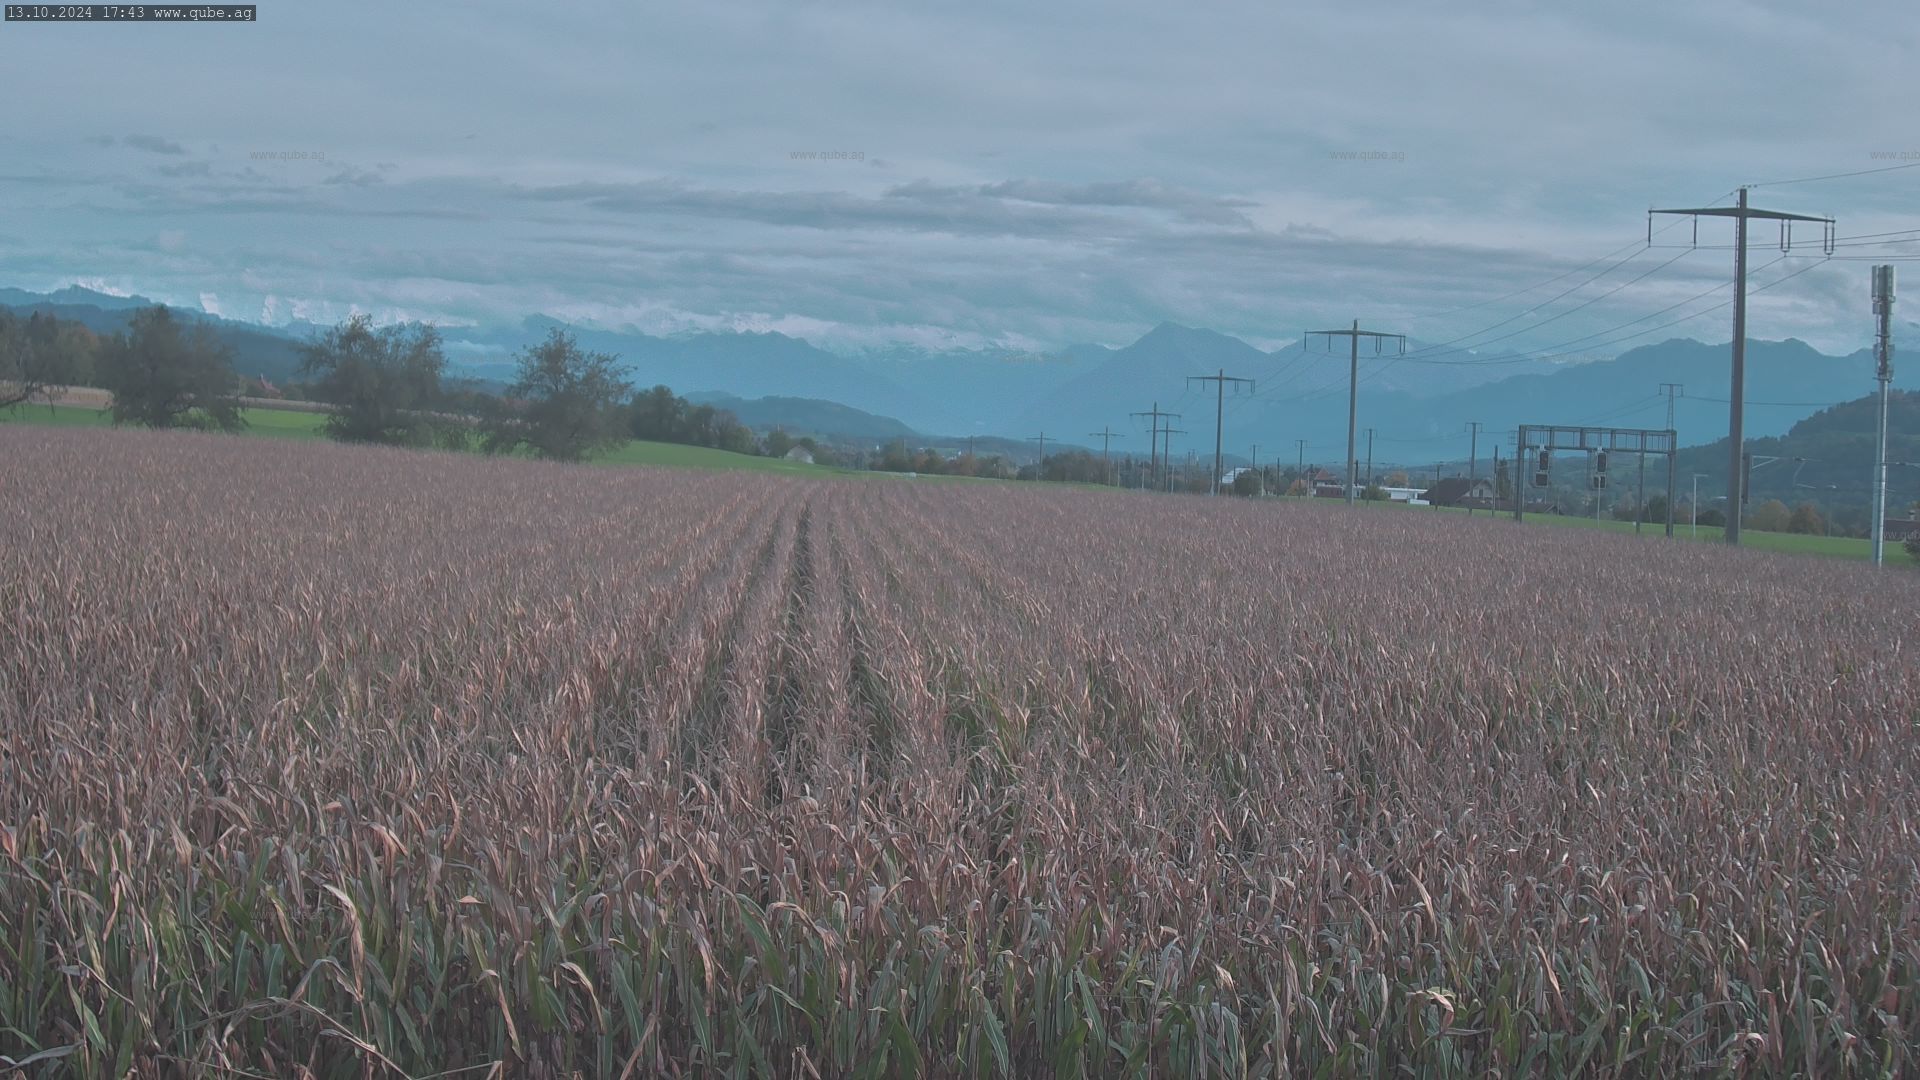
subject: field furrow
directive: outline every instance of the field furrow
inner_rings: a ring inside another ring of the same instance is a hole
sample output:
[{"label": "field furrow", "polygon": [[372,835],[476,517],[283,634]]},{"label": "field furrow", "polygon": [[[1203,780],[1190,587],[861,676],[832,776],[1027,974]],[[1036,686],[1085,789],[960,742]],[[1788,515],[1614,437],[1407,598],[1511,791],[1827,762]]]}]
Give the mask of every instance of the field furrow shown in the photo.
[{"label": "field furrow", "polygon": [[247,444],[192,434],[0,430],[0,1056],[51,1052],[49,1075],[724,1074],[751,1075],[1907,1075],[1920,1066],[1920,673],[1911,642],[1920,577],[1898,571],[1463,518],[1004,484],[943,484],[567,467],[327,445]]}]

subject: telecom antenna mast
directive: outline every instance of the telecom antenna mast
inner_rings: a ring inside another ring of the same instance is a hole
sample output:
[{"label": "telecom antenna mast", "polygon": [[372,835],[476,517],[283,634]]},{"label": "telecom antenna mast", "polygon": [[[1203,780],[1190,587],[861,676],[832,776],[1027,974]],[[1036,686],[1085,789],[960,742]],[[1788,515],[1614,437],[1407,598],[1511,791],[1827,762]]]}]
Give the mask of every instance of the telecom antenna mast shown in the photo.
[{"label": "telecom antenna mast", "polygon": [[1876,349],[1879,401],[1875,466],[1872,480],[1873,488],[1872,553],[1874,565],[1883,565],[1885,534],[1888,465],[1887,452],[1889,402],[1893,351],[1891,319],[1895,290],[1895,268],[1891,264],[1874,266],[1872,273],[1872,302],[1877,321]]}]

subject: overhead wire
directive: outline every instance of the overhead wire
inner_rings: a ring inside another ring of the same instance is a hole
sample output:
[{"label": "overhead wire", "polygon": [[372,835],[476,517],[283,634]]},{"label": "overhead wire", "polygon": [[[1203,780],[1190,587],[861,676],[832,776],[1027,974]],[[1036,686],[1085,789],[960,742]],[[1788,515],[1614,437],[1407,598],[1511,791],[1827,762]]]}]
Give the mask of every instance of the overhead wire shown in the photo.
[{"label": "overhead wire", "polygon": [[[1493,357],[1452,360],[1440,358],[1516,337],[1575,313],[1621,291],[1672,265],[1694,249],[1718,250],[1718,246],[1689,245],[1677,255],[1600,294],[1528,326],[1465,348],[1452,347],[1532,315],[1627,264],[1639,255],[1639,250],[1615,259],[1630,248],[1645,250],[1655,245],[1638,240],[1526,288],[1456,308],[1408,317],[1413,321],[1473,310],[1538,290],[1607,261],[1607,266],[1530,308],[1479,330],[1404,354],[1379,357],[1358,381],[1371,382],[1399,362],[1467,366],[1536,362],[1574,355],[1570,347],[1605,348],[1630,341],[1730,306],[1730,299],[1612,340],[1598,340],[1682,308],[1731,286],[1727,281],[1647,315],[1532,351]],[[1299,354],[1284,360],[1277,351],[1273,365],[1256,373],[1254,391],[1234,398],[1235,409],[1250,400],[1273,397],[1283,389],[1294,387],[1307,369],[1301,367],[1310,351],[1304,338],[1298,344]],[[1833,238],[1834,246],[1876,246],[1891,243],[1920,242],[1920,229],[1903,229]],[[1767,291],[1829,260],[1920,260],[1920,256],[1837,256],[1825,251],[1818,260],[1749,291],[1749,295]],[[1291,397],[1296,402],[1313,402],[1333,393],[1349,380],[1338,378]],[[1917,162],[1906,165],[1774,182],[1762,186],[1842,178],[1920,166]],[[1788,258],[1812,258],[1786,250],[1754,271],[1763,271]],[[1172,403],[1176,408],[1196,399],[1190,382]],[[1656,236],[1679,224],[1679,219],[1652,234]],[[1709,201],[1708,206],[1739,190],[1734,189]],[[1640,411],[1650,403],[1635,403],[1628,411]],[[1424,441],[1444,441],[1454,436],[1437,436]]]},{"label": "overhead wire", "polygon": [[[1454,360],[1423,358],[1408,358],[1406,362],[1457,366],[1498,365],[1528,362],[1572,354],[1550,352],[1605,336],[1671,312],[1731,287],[1734,282],[1725,281],[1659,310],[1633,320],[1545,347],[1541,350],[1504,356],[1467,360]],[[1731,300],[1649,329],[1649,332],[1703,315],[1731,304]],[[1754,272],[1762,271],[1776,264],[1787,256],[1782,255],[1756,268]],[[1618,342],[1604,342],[1602,346]]]},{"label": "overhead wire", "polygon": [[1920,160],[1909,163],[1840,173],[1765,182],[1745,185],[1750,188],[1788,185],[1854,177],[1916,168],[1920,168]]},{"label": "overhead wire", "polygon": [[[1643,272],[1637,276],[1579,304],[1551,316],[1531,325],[1500,336],[1476,343],[1476,347],[1488,345],[1530,332],[1572,314],[1608,297],[1613,295],[1666,268],[1685,256],[1688,252],[1684,251],[1666,261]],[[1407,354],[1399,359],[1406,360],[1431,359],[1434,349],[1417,351]],[[1470,349],[1442,349],[1441,355],[1473,351]],[[1567,293],[1563,293],[1552,299],[1556,300]],[[1595,278],[1590,278],[1589,282],[1597,279],[1598,274]],[[1554,302],[1550,299],[1547,303]],[[1435,349],[1441,348],[1436,345]],[[1540,309],[1536,307],[1534,311]]]}]

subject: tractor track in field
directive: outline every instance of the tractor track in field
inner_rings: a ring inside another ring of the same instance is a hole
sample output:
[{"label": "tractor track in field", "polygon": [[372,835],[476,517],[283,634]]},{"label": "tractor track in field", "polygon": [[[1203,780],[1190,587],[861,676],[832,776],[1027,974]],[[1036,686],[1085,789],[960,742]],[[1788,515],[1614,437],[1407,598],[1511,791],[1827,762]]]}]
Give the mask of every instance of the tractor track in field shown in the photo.
[{"label": "tractor track in field", "polygon": [[775,805],[784,798],[787,778],[792,775],[795,739],[806,719],[804,706],[805,686],[801,670],[800,644],[804,629],[805,608],[816,600],[812,562],[814,556],[813,529],[813,507],[811,499],[802,508],[796,524],[774,662],[765,680],[762,731],[768,751],[762,797],[766,805]]}]

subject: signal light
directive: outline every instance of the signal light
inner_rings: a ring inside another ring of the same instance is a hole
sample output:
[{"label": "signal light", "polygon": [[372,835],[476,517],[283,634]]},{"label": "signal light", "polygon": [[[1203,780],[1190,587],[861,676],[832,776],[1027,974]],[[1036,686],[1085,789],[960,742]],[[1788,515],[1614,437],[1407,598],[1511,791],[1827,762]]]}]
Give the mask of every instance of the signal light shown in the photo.
[{"label": "signal light", "polygon": [[1605,473],[1607,466],[1607,451],[1601,450],[1596,453],[1596,471],[1600,473]]}]

